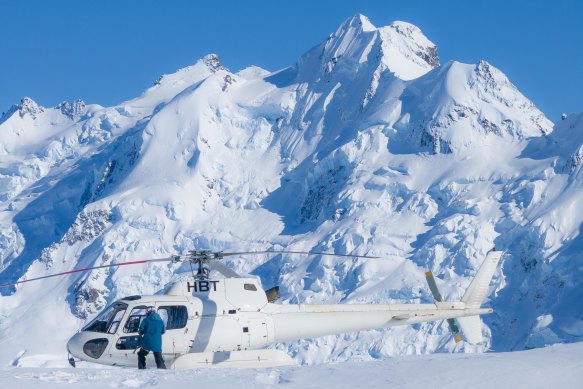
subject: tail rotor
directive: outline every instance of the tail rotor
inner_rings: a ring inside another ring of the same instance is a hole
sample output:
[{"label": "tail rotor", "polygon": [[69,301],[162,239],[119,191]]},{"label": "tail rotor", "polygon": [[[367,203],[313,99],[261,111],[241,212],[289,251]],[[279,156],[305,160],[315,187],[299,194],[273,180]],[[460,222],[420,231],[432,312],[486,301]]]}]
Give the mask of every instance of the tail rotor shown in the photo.
[{"label": "tail rotor", "polygon": [[[429,287],[434,297],[435,301],[442,302],[443,300],[442,296],[438,288],[433,275],[431,271],[427,271],[425,274]],[[447,319],[447,322],[453,337],[455,343],[459,343],[462,339],[460,330],[456,323],[455,319]]]},{"label": "tail rotor", "polygon": [[[498,251],[494,248],[489,252],[469,286],[460,302],[454,302],[462,305],[464,309],[479,309],[488,295],[489,285],[503,253],[502,251]],[[463,332],[465,340],[474,345],[483,341],[481,330],[481,323],[479,315],[465,315],[456,319],[447,319],[450,330],[456,343],[458,343],[462,340],[461,333]],[[427,271],[425,274],[429,287],[434,297],[436,302],[440,303],[444,301],[438,288],[434,277],[431,271]],[[484,313],[492,313],[491,309]]]}]

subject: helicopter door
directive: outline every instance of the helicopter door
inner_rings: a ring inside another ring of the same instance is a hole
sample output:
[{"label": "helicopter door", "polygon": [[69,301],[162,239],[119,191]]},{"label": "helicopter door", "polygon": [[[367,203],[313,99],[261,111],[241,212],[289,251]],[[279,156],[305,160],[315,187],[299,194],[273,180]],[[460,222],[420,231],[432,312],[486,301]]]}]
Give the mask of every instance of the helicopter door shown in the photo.
[{"label": "helicopter door", "polygon": [[127,320],[123,328],[119,338],[116,344],[116,350],[130,350],[132,351],[139,347],[140,343],[140,337],[138,333],[139,328],[142,321],[145,317],[147,312],[147,306],[138,305],[138,306],[133,307]]},{"label": "helicopter door", "polygon": [[129,309],[129,316],[126,315],[127,318],[116,327],[116,332],[117,336],[114,345],[113,343],[109,350],[109,357],[112,365],[133,366],[137,366],[137,357],[133,350],[139,347],[140,341],[140,337],[138,334],[138,330],[141,322],[145,316],[147,307],[143,305],[137,305]]},{"label": "helicopter door", "polygon": [[162,353],[168,355],[178,356],[187,352],[191,342],[190,343],[191,336],[188,323],[189,315],[187,305],[176,305],[162,305],[158,306],[157,311],[165,325],[166,331],[163,336],[162,347]]}]

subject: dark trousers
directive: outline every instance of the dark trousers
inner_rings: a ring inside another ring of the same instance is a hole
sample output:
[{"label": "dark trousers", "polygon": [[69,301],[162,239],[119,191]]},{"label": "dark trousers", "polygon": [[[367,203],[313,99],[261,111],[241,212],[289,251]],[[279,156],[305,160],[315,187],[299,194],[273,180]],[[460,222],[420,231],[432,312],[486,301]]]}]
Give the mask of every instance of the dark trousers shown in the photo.
[{"label": "dark trousers", "polygon": [[[149,353],[149,350],[146,350],[142,348],[139,348],[141,349],[137,352],[138,358],[138,368],[141,369],[146,369],[146,357]],[[163,357],[161,352],[153,352],[156,364],[158,369],[166,369],[166,368]]]}]

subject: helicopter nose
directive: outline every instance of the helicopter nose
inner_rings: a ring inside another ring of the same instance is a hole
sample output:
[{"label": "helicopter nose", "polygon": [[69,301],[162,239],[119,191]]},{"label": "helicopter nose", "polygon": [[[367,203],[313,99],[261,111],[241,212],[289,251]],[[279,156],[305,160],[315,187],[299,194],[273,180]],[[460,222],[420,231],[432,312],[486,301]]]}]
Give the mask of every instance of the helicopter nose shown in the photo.
[{"label": "helicopter nose", "polygon": [[80,359],[84,359],[83,350],[82,338],[81,333],[77,333],[68,341],[67,346],[68,353],[75,357]]},{"label": "helicopter nose", "polygon": [[88,361],[95,361],[99,359],[109,345],[109,340],[103,336],[103,334],[82,331],[74,335],[67,344],[67,347],[70,354],[80,359]]}]

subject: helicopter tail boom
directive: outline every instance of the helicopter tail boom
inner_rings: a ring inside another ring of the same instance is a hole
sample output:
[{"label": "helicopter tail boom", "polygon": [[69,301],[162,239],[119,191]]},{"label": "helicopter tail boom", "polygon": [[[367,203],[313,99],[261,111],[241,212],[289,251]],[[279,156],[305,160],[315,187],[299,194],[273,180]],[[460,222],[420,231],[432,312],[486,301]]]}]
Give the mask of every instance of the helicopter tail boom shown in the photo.
[{"label": "helicopter tail boom", "polygon": [[430,321],[447,320],[449,326],[456,343],[460,341],[462,332],[468,342],[473,344],[482,342],[480,315],[492,313],[492,308],[480,308],[488,293],[489,285],[502,255],[501,251],[491,250],[469,286],[461,301],[444,301],[431,272],[426,273],[427,281],[436,301],[432,304],[386,304],[380,305],[356,304],[314,305],[310,304],[288,305],[272,305],[274,327],[275,341],[279,342],[341,333],[402,325],[407,325]]},{"label": "helicopter tail boom", "polygon": [[465,304],[458,302],[447,305],[441,305],[447,303],[425,304],[393,304],[377,305],[355,304],[313,305],[274,305],[272,314],[275,342],[284,342],[298,339],[311,338],[342,333],[413,324],[430,321],[444,320],[492,313],[490,308],[465,308]]}]

